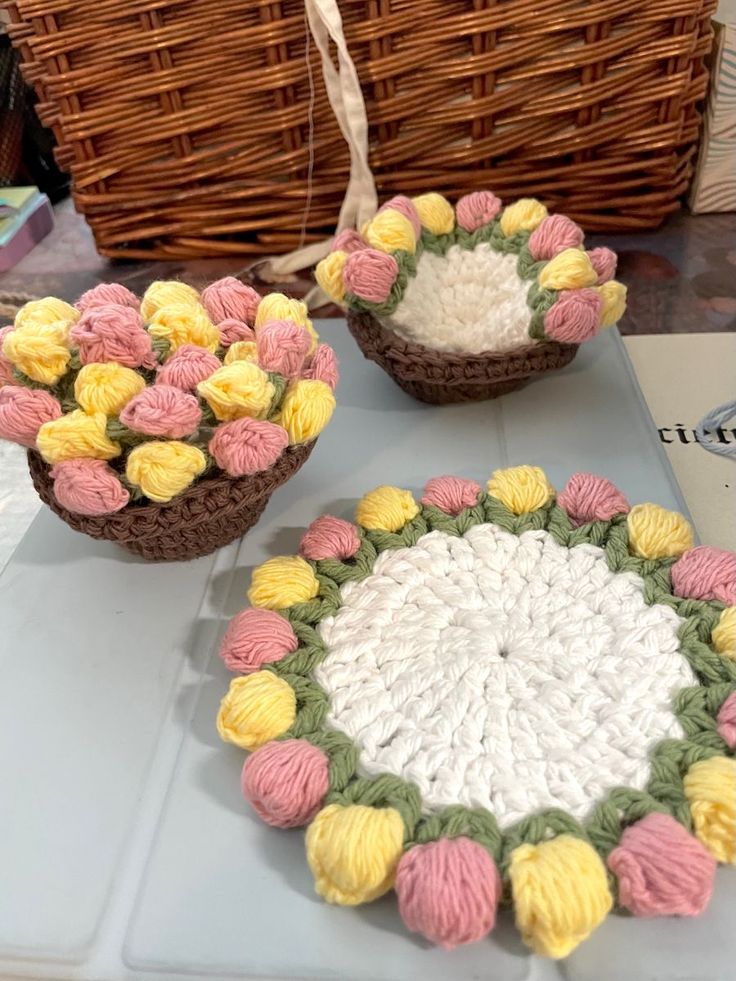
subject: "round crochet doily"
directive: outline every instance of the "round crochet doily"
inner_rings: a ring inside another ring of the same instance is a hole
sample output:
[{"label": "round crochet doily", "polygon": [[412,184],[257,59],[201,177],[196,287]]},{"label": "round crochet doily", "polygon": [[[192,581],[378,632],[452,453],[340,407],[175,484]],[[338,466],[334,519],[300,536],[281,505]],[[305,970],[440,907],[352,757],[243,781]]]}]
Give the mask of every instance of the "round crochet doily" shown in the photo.
[{"label": "round crochet doily", "polygon": [[319,893],[329,901],[348,905],[369,901],[395,887],[405,925],[446,948],[480,939],[492,929],[499,902],[511,902],[522,937],[540,954],[564,957],[599,924],[615,904],[639,916],[698,914],[710,898],[716,862],[736,861],[736,554],[694,545],[691,528],[682,516],[650,503],[630,508],[623,494],[604,478],[576,473],[558,496],[538,467],[497,470],[484,491],[473,481],[446,476],[429,481],[419,504],[408,491],[383,486],[364,496],[351,523],[328,515],[316,520],[303,537],[300,556],[273,558],[253,572],[249,608],[232,620],[220,649],[225,664],[237,674],[219,710],[218,729],[222,738],[252,752],[243,766],[242,792],[263,819],[279,828],[307,825],[307,855]]}]

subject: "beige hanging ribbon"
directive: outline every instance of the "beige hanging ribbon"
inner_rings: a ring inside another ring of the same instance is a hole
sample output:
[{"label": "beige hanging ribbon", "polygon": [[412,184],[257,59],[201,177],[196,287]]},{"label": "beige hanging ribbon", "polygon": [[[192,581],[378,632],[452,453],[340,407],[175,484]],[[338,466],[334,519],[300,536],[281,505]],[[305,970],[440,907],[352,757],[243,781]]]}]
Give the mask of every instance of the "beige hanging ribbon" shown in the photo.
[{"label": "beige hanging ribbon", "polygon": [[[368,158],[368,123],[365,103],[356,69],[347,47],[337,0],[304,0],[310,30],[321,56],[324,81],[330,103],[350,152],[350,173],[345,196],[340,210],[337,231],[350,227],[359,227],[374,215],[377,209],[377,193]],[[314,265],[329,252],[331,238],[298,249],[288,254],[270,259],[268,263],[269,272],[276,275],[285,275]],[[337,49],[338,63],[336,68],[329,49],[330,38]]]}]

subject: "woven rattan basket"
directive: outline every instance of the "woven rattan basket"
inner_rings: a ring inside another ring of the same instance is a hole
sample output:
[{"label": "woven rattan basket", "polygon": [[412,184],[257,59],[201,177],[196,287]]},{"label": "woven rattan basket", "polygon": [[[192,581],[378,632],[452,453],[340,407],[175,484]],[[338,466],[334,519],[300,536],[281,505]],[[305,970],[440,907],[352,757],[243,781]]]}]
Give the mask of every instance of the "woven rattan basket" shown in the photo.
[{"label": "woven rattan basket", "polygon": [[[108,256],[181,257],[209,254],[282,252],[334,228],[347,181],[348,154],[326,96],[314,43],[307,72],[304,3],[300,0],[255,3],[248,0],[17,0],[10,4],[12,40],[22,51],[26,75],[40,95],[39,116],[57,133],[59,162],[73,174],[76,205],[90,223],[100,252]],[[712,43],[709,19],[717,0],[513,0],[339,0],[346,39],[362,85],[369,121],[370,161],[380,193],[437,189],[451,196],[491,184],[505,199],[534,194],[591,230],[650,228],[675,209],[689,182],[707,76],[704,61]],[[310,81],[315,89],[310,142]]]},{"label": "woven rattan basket", "polygon": [[201,481],[166,504],[131,504],[116,514],[93,517],[73,513],[61,506],[55,498],[48,466],[35,450],[28,453],[29,468],[35,489],[43,501],[72,528],[96,539],[111,541],[148,560],[159,561],[186,560],[204,556],[240,537],[257,522],[274,491],[293,476],[307,460],[316,441],[306,444],[287,448],[274,466],[267,471],[237,479],[221,474]]}]

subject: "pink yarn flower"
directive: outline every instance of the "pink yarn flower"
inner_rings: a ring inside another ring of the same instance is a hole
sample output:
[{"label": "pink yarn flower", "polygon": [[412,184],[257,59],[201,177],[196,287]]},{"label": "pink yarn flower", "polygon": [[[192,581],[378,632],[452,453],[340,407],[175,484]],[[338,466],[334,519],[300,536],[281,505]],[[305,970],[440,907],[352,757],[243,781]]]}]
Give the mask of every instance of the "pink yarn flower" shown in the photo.
[{"label": "pink yarn flower", "polygon": [[262,665],[280,660],[297,649],[298,641],[289,622],[274,611],[255,608],[248,608],[238,614],[232,619],[222,640],[219,652],[221,659],[230,671],[241,674],[248,674],[260,669]]},{"label": "pink yarn flower", "polygon": [[588,251],[587,254],[598,276],[597,282],[599,285],[612,279],[616,273],[617,261],[617,254],[607,247],[598,247]]},{"label": "pink yarn flower", "polygon": [[419,933],[432,942],[448,950],[461,944],[477,942],[493,929],[502,890],[501,879],[494,860],[486,849],[465,836],[451,839],[444,838],[410,848],[399,861],[395,884],[401,917],[409,930]]},{"label": "pink yarn flower", "polygon": [[185,391],[194,391],[198,384],[206,379],[222,366],[219,359],[213,354],[195,345],[186,344],[177,349],[158,370],[155,385],[170,385]]},{"label": "pink yarn flower", "polygon": [[227,319],[232,319],[253,325],[257,308],[262,298],[254,288],[231,276],[217,280],[204,289],[201,295],[201,301],[210,318],[214,323],[218,324]]},{"label": "pink yarn flower", "polygon": [[486,225],[494,219],[502,207],[502,200],[491,192],[486,190],[482,190],[464,195],[458,201],[456,207],[456,219],[459,226],[468,232],[472,232]]},{"label": "pink yarn flower", "polygon": [[145,389],[128,402],[120,413],[120,422],[131,430],[148,435],[176,439],[193,434],[200,425],[202,413],[198,400],[195,396],[173,386],[161,384]]},{"label": "pink yarn flower", "polygon": [[339,381],[339,366],[337,358],[332,348],[325,344],[320,344],[302,373],[304,378],[324,381],[334,392]]},{"label": "pink yarn flower", "polygon": [[545,218],[529,237],[528,248],[535,261],[551,259],[560,252],[568,248],[579,248],[582,244],[584,237],[583,230],[567,216],[560,214],[554,214]]},{"label": "pink yarn flower", "polygon": [[592,338],[597,332],[600,325],[603,302],[599,294],[591,287],[561,292],[555,303],[547,310],[544,320],[544,330],[548,337],[561,343],[580,344]]},{"label": "pink yarn flower", "polygon": [[338,233],[335,237],[331,247],[331,251],[343,251],[349,254],[363,249],[367,248],[367,244],[357,230],[348,228]]},{"label": "pink yarn flower", "polygon": [[91,308],[110,304],[126,306],[138,311],[140,302],[137,296],[124,286],[116,283],[102,283],[83,293],[75,303],[75,307],[82,313]]},{"label": "pink yarn flower", "polygon": [[129,494],[109,465],[104,461],[90,458],[64,461],[56,464],[50,472],[54,482],[54,495],[59,504],[71,512],[92,516],[104,515],[116,512],[125,507],[129,501]]},{"label": "pink yarn flower", "polygon": [[14,329],[14,325],[8,325],[0,329],[0,388],[5,385],[13,382],[13,364],[2,354],[3,342],[6,336]]},{"label": "pink yarn flower", "polygon": [[630,506],[625,496],[610,480],[590,473],[579,472],[572,475],[557,498],[557,504],[566,511],[573,525],[577,527],[588,522],[609,520],[618,514],[625,514],[629,512]]},{"label": "pink yarn flower", "polygon": [[348,521],[329,515],[322,515],[311,523],[301,540],[300,547],[300,552],[306,559],[317,560],[333,558],[343,560],[353,557],[360,547],[360,539],[356,527]]},{"label": "pink yarn flower", "polygon": [[244,322],[229,318],[227,318],[217,324],[221,342],[224,347],[228,347],[239,341],[255,341],[255,333],[252,328]]},{"label": "pink yarn flower", "polygon": [[286,378],[291,379],[299,376],[305,359],[311,345],[311,338],[306,329],[288,320],[276,320],[265,323],[259,330],[256,338],[258,363],[264,370],[279,373]]},{"label": "pink yarn flower", "polygon": [[15,385],[5,385],[0,390],[0,437],[20,444],[27,447],[34,447],[39,429],[43,424],[61,418],[62,412],[60,404],[52,395],[42,389],[30,389]]},{"label": "pink yarn flower", "polygon": [[153,368],[157,362],[150,335],[144,328],[139,312],[131,307],[112,303],[89,306],[70,331],[70,342],[78,347],[80,360],[84,364],[113,361],[130,368],[144,367]]},{"label": "pink yarn flower", "polygon": [[346,290],[364,301],[375,303],[382,303],[389,297],[393,285],[398,275],[398,263],[392,255],[371,248],[367,248],[349,255],[343,270],[343,279]]},{"label": "pink yarn flower", "polygon": [[474,506],[477,502],[481,487],[475,481],[449,476],[442,476],[428,480],[420,503],[434,506],[445,512],[454,516],[466,508]]},{"label": "pink yarn flower", "polygon": [[673,590],[678,596],[709,601],[716,600],[729,605],[736,605],[736,553],[709,546],[698,546],[686,552],[672,565],[671,574]]},{"label": "pink yarn flower", "polygon": [[422,227],[420,218],[416,208],[411,199],[403,195],[396,195],[382,205],[378,210],[379,213],[389,209],[399,212],[409,220],[412,226],[416,240],[420,240]]},{"label": "pink yarn flower", "polygon": [[730,749],[736,749],[736,691],[727,697],[720,709],[717,716],[717,732]]},{"label": "pink yarn flower", "polygon": [[219,468],[234,477],[243,476],[261,472],[268,469],[276,463],[288,444],[288,435],[283,428],[271,422],[257,420],[247,416],[218,426],[209,444],[209,451]]},{"label": "pink yarn flower", "polygon": [[698,916],[706,907],[712,892],[716,863],[700,842],[668,814],[650,813],[624,830],[619,845],[610,852],[607,861],[608,868],[617,876],[620,903],[636,916]]},{"label": "pink yarn flower", "polygon": [[309,823],[319,809],[329,789],[329,760],[322,750],[305,740],[290,739],[266,743],[247,758],[242,770],[241,787],[243,795],[260,817],[271,826],[282,828],[300,827]]}]

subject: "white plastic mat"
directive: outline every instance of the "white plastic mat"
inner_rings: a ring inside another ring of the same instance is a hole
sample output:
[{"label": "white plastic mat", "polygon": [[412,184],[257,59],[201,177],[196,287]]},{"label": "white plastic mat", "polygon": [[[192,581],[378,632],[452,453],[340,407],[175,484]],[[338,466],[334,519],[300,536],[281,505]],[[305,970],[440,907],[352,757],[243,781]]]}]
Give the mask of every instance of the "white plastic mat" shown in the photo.
[{"label": "white plastic mat", "polygon": [[71,531],[44,508],[0,577],[2,634],[0,704],[0,772],[4,775],[0,815],[0,976],[74,979],[299,978],[352,980],[561,978],[623,981],[632,978],[722,980],[731,975],[736,958],[736,874],[719,870],[713,902],[702,919],[646,921],[614,915],[564,963],[543,962],[522,946],[507,913],[487,941],[445,954],[404,931],[391,896],[355,910],[330,907],[315,896],[305,860],[301,833],[271,830],[254,818],[238,793],[243,752],[220,743],[214,728],[216,708],[229,680],[214,651],[227,619],[244,606],[250,568],[272,555],[293,552],[306,525],[323,511],[350,517],[356,499],[370,487],[390,481],[418,492],[428,477],[450,472],[483,480],[498,466],[527,462],[541,465],[558,488],[578,468],[606,474],[634,501],[652,500],[677,509],[684,506],[617,333],[609,330],[584,347],[572,365],[496,402],[434,408],[412,401],[375,366],[364,363],[340,320],[318,325],[343,362],[338,411],[304,469],[275,495],[260,523],[242,542],[191,564],[149,565]]}]

